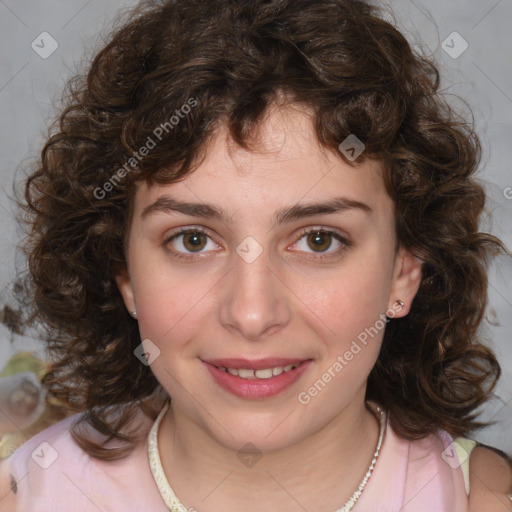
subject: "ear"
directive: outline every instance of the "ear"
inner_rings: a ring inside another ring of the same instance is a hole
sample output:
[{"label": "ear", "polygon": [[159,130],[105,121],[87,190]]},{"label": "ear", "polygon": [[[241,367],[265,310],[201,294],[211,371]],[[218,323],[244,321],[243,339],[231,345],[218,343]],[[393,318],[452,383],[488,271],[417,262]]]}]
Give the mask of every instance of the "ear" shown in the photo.
[{"label": "ear", "polygon": [[[412,302],[419,288],[422,278],[422,266],[423,262],[418,258],[414,256],[406,249],[402,247],[398,250],[395,260],[393,279],[389,300],[388,309],[395,312],[394,317],[398,318],[406,316],[410,311]],[[403,302],[403,306],[397,304],[397,300]]]},{"label": "ear", "polygon": [[134,298],[134,294],[132,285],[128,270],[125,268],[116,273],[115,278],[117,286],[122,296],[125,305],[130,315],[136,311],[136,307]]}]

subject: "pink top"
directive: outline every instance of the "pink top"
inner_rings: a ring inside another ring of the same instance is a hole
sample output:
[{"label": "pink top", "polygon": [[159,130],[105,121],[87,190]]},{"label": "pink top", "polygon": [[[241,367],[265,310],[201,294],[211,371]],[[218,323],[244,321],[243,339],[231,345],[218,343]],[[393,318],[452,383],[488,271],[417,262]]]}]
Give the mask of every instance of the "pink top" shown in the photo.
[{"label": "pink top", "polygon": [[[168,512],[151,472],[148,457],[148,440],[146,435],[129,456],[117,461],[101,461],[88,456],[72,439],[68,430],[77,415],[66,418],[39,433],[15,451],[4,463],[4,473],[11,481],[11,487],[16,488],[14,508],[7,504],[9,496],[0,495],[0,512]],[[371,478],[354,508],[353,512],[467,512],[469,507],[465,487],[465,480],[449,435],[443,431],[419,441],[408,441],[398,437],[388,424],[380,455]],[[141,412],[140,417],[141,428],[148,434],[153,422]]]}]

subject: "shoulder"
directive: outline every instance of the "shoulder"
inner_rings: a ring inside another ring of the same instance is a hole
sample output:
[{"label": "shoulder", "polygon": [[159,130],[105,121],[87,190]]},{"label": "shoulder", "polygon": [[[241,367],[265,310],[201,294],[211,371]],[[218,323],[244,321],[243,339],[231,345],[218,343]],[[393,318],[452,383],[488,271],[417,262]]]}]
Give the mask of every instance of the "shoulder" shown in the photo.
[{"label": "shoulder", "polygon": [[15,482],[13,485],[13,478],[10,474],[8,466],[6,460],[0,460],[0,512],[5,512],[14,510],[15,506]]},{"label": "shoulder", "polygon": [[[58,512],[75,509],[85,512],[101,509],[110,510],[111,502],[119,503],[120,509],[135,510],[132,506],[144,507],[148,502],[147,489],[151,497],[151,474],[145,450],[148,446],[143,442],[139,443],[127,457],[111,461],[101,460],[91,456],[77,444],[71,434],[72,427],[80,418],[80,413],[64,419],[40,432],[17,449],[12,455],[0,462],[0,512]],[[149,431],[150,423],[139,415],[141,432]],[[144,491],[134,491],[138,482],[142,482]],[[98,431],[91,431],[91,438],[97,438]]]},{"label": "shoulder", "polygon": [[[70,433],[70,428],[73,422],[79,419],[79,414],[66,418],[54,424],[35,435],[27,441],[8,457],[0,461],[0,512],[23,510],[24,501],[36,482],[34,477],[37,477],[37,482],[43,482],[43,477],[55,472],[50,470],[45,474],[44,470],[48,470],[60,458],[60,467],[65,467],[70,465],[77,454],[78,448],[72,440]],[[52,482],[51,478],[47,481]]]},{"label": "shoulder", "polygon": [[506,454],[488,446],[480,445],[471,452],[469,473],[470,475],[470,512],[479,512],[483,510],[487,512],[504,512],[508,510],[512,510],[512,499],[506,496],[512,492],[512,464],[510,459]]}]

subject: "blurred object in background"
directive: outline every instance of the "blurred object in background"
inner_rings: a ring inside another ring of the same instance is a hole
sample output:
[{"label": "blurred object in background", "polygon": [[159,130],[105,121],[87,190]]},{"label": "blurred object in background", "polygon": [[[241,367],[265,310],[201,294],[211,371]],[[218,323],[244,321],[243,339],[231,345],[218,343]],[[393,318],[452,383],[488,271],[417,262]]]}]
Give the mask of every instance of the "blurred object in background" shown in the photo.
[{"label": "blurred object in background", "polygon": [[8,457],[18,447],[37,433],[69,415],[68,411],[61,406],[57,401],[48,396],[41,383],[46,367],[45,362],[30,352],[20,352],[12,356],[3,370],[0,374],[0,459]]},{"label": "blurred object in background", "polygon": [[21,321],[21,314],[19,311],[12,308],[8,305],[4,305],[3,309],[0,312],[0,322],[4,324],[12,332],[18,334],[23,334],[23,325]]},{"label": "blurred object in background", "polygon": [[5,377],[0,377],[0,435],[2,435],[24,429],[34,423],[41,415],[44,412],[46,393],[34,372],[21,372]]}]

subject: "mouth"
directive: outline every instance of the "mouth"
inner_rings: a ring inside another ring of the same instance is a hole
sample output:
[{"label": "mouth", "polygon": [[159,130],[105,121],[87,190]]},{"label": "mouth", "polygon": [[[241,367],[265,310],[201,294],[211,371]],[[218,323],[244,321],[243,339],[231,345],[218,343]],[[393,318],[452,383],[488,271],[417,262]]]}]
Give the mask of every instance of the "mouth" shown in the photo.
[{"label": "mouth", "polygon": [[268,358],[252,361],[241,359],[219,359],[202,361],[207,368],[217,384],[224,389],[237,396],[245,398],[266,398],[280,393],[297,381],[310,365],[313,359],[298,359]]},{"label": "mouth", "polygon": [[298,365],[294,365],[290,364],[285,366],[277,366],[269,368],[257,369],[257,370],[242,368],[229,368],[220,366],[216,366],[217,369],[224,371],[232,375],[237,376],[244,379],[268,379],[279,375],[295,369]]}]

